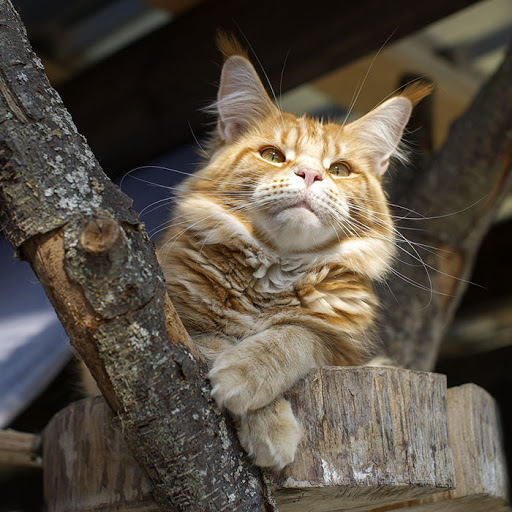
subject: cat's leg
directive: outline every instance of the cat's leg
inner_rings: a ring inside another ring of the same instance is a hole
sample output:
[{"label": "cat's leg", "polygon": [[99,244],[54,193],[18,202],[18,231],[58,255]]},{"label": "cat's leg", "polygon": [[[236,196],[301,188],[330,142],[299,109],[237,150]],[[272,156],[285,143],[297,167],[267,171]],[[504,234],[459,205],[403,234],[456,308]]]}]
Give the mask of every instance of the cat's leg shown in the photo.
[{"label": "cat's leg", "polygon": [[213,387],[212,394],[220,407],[225,407],[234,414],[241,415],[248,411],[258,409],[266,405],[287,390],[298,380],[314,368],[326,364],[325,350],[319,337],[307,328],[297,325],[279,325],[247,338],[236,345],[220,353],[216,359],[210,372],[209,377]]},{"label": "cat's leg", "polygon": [[212,334],[196,335],[192,336],[193,343],[199,350],[207,362],[209,367],[211,367],[213,363],[220,353],[235,346],[237,342],[235,339],[218,333],[210,333]]},{"label": "cat's leg", "polygon": [[[293,413],[289,402],[282,398],[276,398],[263,407],[246,413],[241,416],[235,416],[238,435],[242,446],[258,466],[271,468],[275,470],[280,470],[289,463],[293,461],[302,433],[300,425]],[[220,354],[237,346],[235,340],[218,334],[209,334],[193,337],[194,342],[210,365]]]},{"label": "cat's leg", "polygon": [[302,434],[300,425],[293,413],[289,402],[282,398],[277,398],[267,405],[254,411],[250,411],[237,419],[237,426],[239,439],[242,446],[252,458],[255,464],[262,467],[268,467],[278,471],[293,461]]}]

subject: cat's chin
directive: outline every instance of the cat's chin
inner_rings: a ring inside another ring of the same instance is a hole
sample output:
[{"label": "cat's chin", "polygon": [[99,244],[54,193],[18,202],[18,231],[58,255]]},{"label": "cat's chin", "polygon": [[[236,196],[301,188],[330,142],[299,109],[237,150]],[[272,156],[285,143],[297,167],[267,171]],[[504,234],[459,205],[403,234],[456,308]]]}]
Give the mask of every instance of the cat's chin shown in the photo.
[{"label": "cat's chin", "polygon": [[259,219],[259,226],[265,234],[281,252],[311,251],[335,238],[336,234],[332,226],[324,224],[320,218],[307,203],[303,204],[299,204],[289,207],[274,215]]},{"label": "cat's chin", "polygon": [[305,223],[306,227],[309,225],[316,227],[320,225],[320,221],[318,216],[306,201],[302,201],[294,206],[288,207],[276,215],[275,218],[276,222],[286,224],[292,227],[295,225],[301,226]]}]

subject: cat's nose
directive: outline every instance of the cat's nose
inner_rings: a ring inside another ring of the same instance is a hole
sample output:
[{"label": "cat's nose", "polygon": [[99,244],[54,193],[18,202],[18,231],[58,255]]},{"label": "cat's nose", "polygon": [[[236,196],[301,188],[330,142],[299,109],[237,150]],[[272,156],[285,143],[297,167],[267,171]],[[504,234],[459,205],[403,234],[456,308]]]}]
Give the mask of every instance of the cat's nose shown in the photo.
[{"label": "cat's nose", "polygon": [[306,188],[312,185],[315,181],[319,181],[323,180],[323,176],[321,171],[305,168],[295,170],[295,174],[304,179]]}]

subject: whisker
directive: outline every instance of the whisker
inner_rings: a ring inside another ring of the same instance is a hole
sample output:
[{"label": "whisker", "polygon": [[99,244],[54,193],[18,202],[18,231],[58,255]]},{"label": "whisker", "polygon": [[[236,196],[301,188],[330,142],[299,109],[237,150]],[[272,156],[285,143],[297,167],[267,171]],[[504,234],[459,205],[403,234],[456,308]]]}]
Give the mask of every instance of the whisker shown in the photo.
[{"label": "whisker", "polygon": [[[176,198],[177,197],[171,196],[153,202],[149,204],[145,207],[139,212],[139,216],[143,216],[153,212],[162,207],[167,205],[168,204],[173,202]],[[157,205],[159,206],[154,206]]]},{"label": "whisker", "polygon": [[375,62],[378,57],[384,48],[390,40],[394,35],[398,29],[398,26],[388,37],[385,41],[381,46],[374,56],[362,81],[356,91],[355,95],[352,99],[349,108],[345,117],[335,138],[336,140],[339,135],[342,129],[345,125],[356,104],[359,97],[368,77]]},{"label": "whisker", "polygon": [[279,88],[279,98],[280,102],[282,98],[282,87],[284,75],[284,72],[288,58],[290,54],[291,50],[289,49],[286,54],[281,71],[280,77]]},{"label": "whisker", "polygon": [[285,125],[284,118],[282,112],[279,107],[279,103],[273,87],[271,83],[270,79],[263,66],[259,58],[249,40],[239,25],[235,21],[235,24],[239,30],[259,65],[261,70],[270,89],[273,98],[276,104],[282,122],[283,130],[285,129]]},{"label": "whisker", "polygon": [[[486,194],[471,204],[459,210],[445,214],[430,216],[423,215],[414,210],[410,209],[406,207],[385,201],[366,198],[365,197],[365,201],[384,205],[388,205],[389,207],[404,210],[411,214],[417,215],[414,217],[409,215],[401,216],[390,215],[396,220],[418,220],[420,221],[441,219],[460,214],[472,208],[487,198]],[[354,196],[347,195],[347,199],[359,199],[355,196]]]},{"label": "whisker", "polygon": [[[423,267],[428,278],[431,287],[432,283],[428,270],[431,270],[436,273],[470,285],[479,286],[475,283],[467,280],[447,273],[440,270],[425,262],[417,250],[416,247],[421,249],[428,253],[444,259],[439,253],[446,253],[447,255],[451,253],[451,251],[442,249],[438,247],[416,242],[409,240],[402,234],[398,230],[394,229],[394,234],[399,237],[395,242],[395,246],[411,258],[419,263],[419,266]],[[395,258],[403,264],[409,266],[416,266],[397,257],[396,257]],[[365,227],[365,225],[354,219],[349,219],[361,227]],[[409,251],[397,244],[406,244],[412,249]],[[372,236],[375,238],[391,241],[385,237]],[[435,291],[436,295],[441,292]]]},{"label": "whisker", "polygon": [[203,147],[197,138],[195,133],[189,120],[188,123],[192,135],[196,143],[200,150],[207,158],[211,160],[211,156],[208,153]]}]

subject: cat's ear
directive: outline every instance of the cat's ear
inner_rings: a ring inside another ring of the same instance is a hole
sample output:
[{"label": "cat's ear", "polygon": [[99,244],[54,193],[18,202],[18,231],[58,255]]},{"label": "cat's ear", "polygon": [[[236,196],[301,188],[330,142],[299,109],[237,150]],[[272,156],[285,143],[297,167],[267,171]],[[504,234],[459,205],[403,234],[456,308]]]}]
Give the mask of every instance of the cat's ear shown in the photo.
[{"label": "cat's ear", "polygon": [[347,133],[357,141],[357,145],[364,154],[371,160],[375,173],[380,176],[386,171],[389,165],[390,158],[394,156],[402,160],[407,160],[406,156],[399,146],[402,135],[410,117],[414,105],[415,105],[432,91],[432,85],[428,84],[419,83],[411,85],[400,95],[391,98],[380,105],[361,118],[346,126]]},{"label": "cat's ear", "polygon": [[218,113],[218,131],[221,139],[227,142],[233,142],[255,122],[270,114],[277,115],[277,109],[266,92],[252,64],[244,57],[240,55],[234,55],[227,58],[222,69],[221,80],[216,105]]}]

